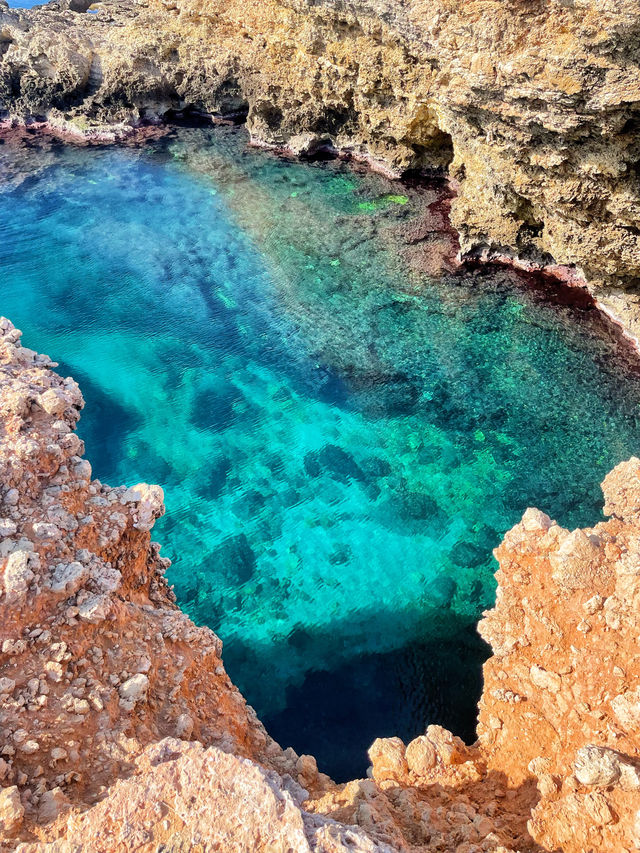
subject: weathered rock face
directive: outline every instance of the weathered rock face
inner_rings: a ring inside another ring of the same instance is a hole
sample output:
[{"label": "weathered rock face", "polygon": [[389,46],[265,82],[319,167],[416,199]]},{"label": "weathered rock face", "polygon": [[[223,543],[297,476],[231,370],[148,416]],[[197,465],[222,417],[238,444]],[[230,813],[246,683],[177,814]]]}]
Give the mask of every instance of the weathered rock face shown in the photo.
[{"label": "weathered rock face", "polygon": [[498,253],[550,264],[578,265],[600,298],[635,331],[639,331],[636,289],[640,276],[640,143],[639,0],[476,0],[464,4],[447,0],[339,0],[146,0],[142,2],[100,3],[97,16],[70,11],[62,1],[32,12],[0,11],[0,108],[15,118],[43,115],[60,125],[68,121],[85,130],[92,125],[153,118],[189,108],[216,114],[245,114],[254,139],[303,151],[327,144],[375,159],[394,171],[426,167],[448,168],[458,190],[451,216],[460,233],[463,252]]},{"label": "weathered rock face", "polygon": [[148,532],[164,508],[159,487],[110,488],[93,479],[74,429],[83,401],[75,381],[56,376],[48,359],[20,346],[20,333],[2,318],[0,330],[0,850],[42,853],[181,850],[338,851],[464,853],[551,850],[572,853],[635,850],[640,843],[640,655],[638,648],[640,585],[640,459],[620,464],[604,481],[605,511],[612,518],[588,530],[566,531],[538,510],[529,509],[499,547],[498,600],[479,627],[495,653],[486,665],[477,743],[471,746],[434,724],[407,746],[399,738],[379,739],[370,747],[371,778],[338,786],[318,772],[315,760],[274,744],[226,676],[216,635],[195,626],[176,608],[162,575],[166,566]]},{"label": "weathered rock face", "polygon": [[304,773],[297,769],[298,755],[283,751],[273,742],[227,677],[220,659],[221,642],[208,628],[198,628],[176,608],[163,576],[166,564],[148,535],[154,520],[164,512],[162,489],[154,485],[112,489],[91,478],[91,465],[82,458],[83,444],[73,431],[84,401],[75,382],[52,373],[49,359],[19,345],[20,333],[5,319],[0,320],[0,739],[0,840],[34,832],[77,803],[94,803],[116,779],[131,772],[146,745],[172,735],[261,761],[268,767],[299,778],[312,789],[327,783],[307,761]]},{"label": "weathered rock face", "polygon": [[[498,598],[479,628],[495,652],[486,667],[477,743],[471,747],[434,725],[408,746],[396,738],[377,740],[371,749],[371,778],[337,787],[319,773],[312,758],[281,749],[269,737],[223,671],[218,638],[177,611],[162,576],[166,565],[148,534],[164,506],[158,487],[110,488],[93,479],[74,428],[83,401],[74,380],[58,378],[47,359],[19,346],[19,332],[0,322],[0,849],[29,851],[132,850],[496,851],[561,850],[567,853],[634,850],[640,843],[640,657],[638,643],[640,588],[640,460],[616,467],[604,483],[606,521],[586,531],[566,531],[537,510],[528,510],[499,549]],[[191,109],[221,115],[245,115],[254,140],[304,153],[325,144],[371,158],[397,173],[413,168],[448,168],[457,188],[452,214],[464,251],[515,255],[536,262],[578,265],[602,300],[635,332],[640,328],[635,289],[640,278],[639,0],[474,0],[463,5],[445,0],[157,0],[100,4],[98,15],[85,15],[85,0],[72,0],[29,12],[8,11],[0,0],[0,107],[10,119],[44,118],[62,128],[117,134],[129,124]]]},{"label": "weathered rock face", "polygon": [[498,603],[479,626],[482,634],[491,644],[495,655],[485,666],[485,687],[480,707],[479,744],[490,768],[505,775],[512,784],[525,784],[532,774],[538,781],[539,801],[533,811],[528,831],[548,850],[633,850],[640,842],[636,818],[640,805],[640,742],[638,738],[639,693],[638,604],[640,593],[640,460],[633,458],[614,469],[603,484],[606,514],[613,517],[589,530],[569,532],[538,511],[528,510],[521,523],[511,530],[496,553],[500,562]]}]

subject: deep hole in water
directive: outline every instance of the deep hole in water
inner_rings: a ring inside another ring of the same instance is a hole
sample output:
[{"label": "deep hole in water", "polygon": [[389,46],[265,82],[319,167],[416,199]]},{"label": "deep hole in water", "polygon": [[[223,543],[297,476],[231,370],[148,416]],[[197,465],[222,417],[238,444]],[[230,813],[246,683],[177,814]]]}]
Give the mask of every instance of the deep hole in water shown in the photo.
[{"label": "deep hole in water", "polygon": [[363,773],[363,744],[369,745],[378,737],[400,737],[407,743],[431,724],[443,723],[470,744],[475,741],[476,707],[482,691],[482,666],[490,651],[471,626],[461,626],[459,632],[448,641],[424,643],[417,642],[387,653],[364,655],[335,669],[309,672],[302,684],[288,688],[286,707],[278,713],[265,717],[263,721],[269,732],[276,740],[289,743],[298,751],[322,757],[321,764],[334,779],[344,781],[354,778],[354,770]]},{"label": "deep hole in water", "polygon": [[601,514],[599,483],[608,470],[638,449],[640,386],[635,355],[611,324],[578,291],[501,267],[455,267],[455,237],[447,221],[448,191],[441,181],[397,183],[337,160],[302,163],[248,148],[241,128],[180,128],[142,147],[78,148],[15,132],[0,149],[0,266],[4,277],[0,310],[25,331],[25,344],[47,353],[80,381],[88,403],[79,426],[97,477],[111,483],[159,482],[165,489],[168,514],[156,527],[180,604],[199,624],[208,624],[224,639],[227,671],[282,745],[316,755],[321,769],[342,780],[365,774],[367,748],[375,736],[397,734],[408,740],[436,722],[472,739],[484,649],[474,632],[475,622],[495,596],[493,547],[528,506],[538,506],[567,526],[592,524]]}]

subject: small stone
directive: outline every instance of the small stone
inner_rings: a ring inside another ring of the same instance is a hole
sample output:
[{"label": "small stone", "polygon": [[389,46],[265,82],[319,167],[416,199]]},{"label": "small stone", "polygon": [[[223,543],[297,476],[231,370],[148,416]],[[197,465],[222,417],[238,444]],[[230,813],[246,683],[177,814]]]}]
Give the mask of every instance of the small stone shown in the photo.
[{"label": "small stone", "polygon": [[621,789],[625,791],[635,791],[640,789],[640,769],[633,764],[624,761],[620,761],[620,777],[619,784]]},{"label": "small stone", "polygon": [[25,810],[22,805],[18,789],[15,785],[4,789],[0,790],[0,833],[14,834],[21,827],[24,817]]},{"label": "small stone", "polygon": [[67,759],[68,755],[67,751],[64,748],[57,747],[51,750],[51,757],[54,762],[63,761]]},{"label": "small stone", "polygon": [[559,692],[562,683],[559,675],[555,673],[546,670],[534,664],[530,669],[530,677],[533,684],[539,688],[548,690],[555,693]]},{"label": "small stone", "polygon": [[552,774],[544,773],[538,777],[537,787],[542,797],[546,797],[551,796],[557,793],[559,789],[558,783]]},{"label": "small stone", "polygon": [[13,536],[17,531],[17,524],[13,520],[5,518],[1,518],[0,521],[0,537],[4,538]]},{"label": "small stone", "polygon": [[165,512],[164,499],[164,492],[160,486],[141,483],[127,490],[122,498],[122,503],[135,503],[134,518],[134,527],[139,530],[150,531],[156,519],[162,516]]},{"label": "small stone", "polygon": [[4,586],[7,604],[17,604],[22,602],[26,597],[29,587],[35,576],[33,569],[39,567],[40,563],[39,556],[34,552],[20,549],[14,552],[9,556],[4,574]]},{"label": "small stone", "polygon": [[15,681],[7,677],[0,677],[0,695],[7,695],[12,693],[15,688]]},{"label": "small stone", "polygon": [[47,661],[44,665],[45,672],[48,679],[59,684],[63,677],[63,668],[61,664],[53,661]]},{"label": "small stone", "polygon": [[49,582],[49,586],[53,592],[59,592],[71,595],[77,592],[89,578],[89,568],[79,562],[75,561],[70,563],[61,563],[56,566]]},{"label": "small stone", "polygon": [[13,489],[8,490],[4,497],[4,503],[10,506],[17,506],[19,499],[19,493],[17,489],[13,488]]},{"label": "small stone", "polygon": [[588,745],[578,750],[574,764],[574,770],[576,778],[582,785],[594,787],[607,787],[617,782],[620,777],[620,763],[617,755],[610,749],[593,745]]},{"label": "small stone", "polygon": [[408,771],[408,766],[405,757],[405,746],[401,739],[397,737],[390,738],[377,738],[367,752],[373,766],[373,778],[378,782],[386,780],[405,781]]},{"label": "small stone", "polygon": [[38,403],[43,410],[49,414],[54,416],[63,414],[69,404],[65,396],[60,392],[50,388],[38,396]]},{"label": "small stone", "polygon": [[121,685],[119,689],[120,699],[120,705],[127,710],[131,710],[136,704],[145,700],[149,684],[149,680],[146,675],[139,673],[130,678]]},{"label": "small stone", "polygon": [[528,532],[547,532],[553,523],[548,515],[535,508],[528,508],[523,515],[521,522],[524,529]]},{"label": "small stone", "polygon": [[192,734],[194,726],[194,722],[190,715],[185,713],[179,716],[176,722],[176,736],[181,739],[189,740]]},{"label": "small stone", "polygon": [[593,792],[584,797],[584,804],[585,810],[591,818],[596,826],[608,825],[614,821],[614,816],[603,794],[599,792]]},{"label": "small stone", "polygon": [[84,621],[96,624],[106,620],[111,613],[112,605],[111,599],[106,595],[89,595],[83,602],[78,604],[78,616]]},{"label": "small stone", "polygon": [[421,735],[410,742],[406,750],[406,760],[410,771],[421,777],[427,777],[429,773],[435,766],[437,762],[437,756],[435,747],[429,739],[425,735]]},{"label": "small stone", "polygon": [[468,749],[461,739],[442,727],[435,725],[431,725],[427,727],[426,735],[434,746],[437,754],[440,759],[445,766],[460,764],[464,763],[468,758]]},{"label": "small stone", "polygon": [[60,529],[55,524],[47,522],[35,522],[33,525],[34,534],[36,538],[44,540],[49,539],[53,540],[58,538],[61,536]]},{"label": "small stone", "polygon": [[61,814],[70,808],[70,802],[60,787],[56,787],[49,791],[45,791],[40,798],[38,813],[38,820],[42,823],[47,823],[54,820]]},{"label": "small stone", "polygon": [[595,595],[585,602],[584,608],[588,615],[593,615],[602,609],[604,601],[603,597],[599,595]]},{"label": "small stone", "polygon": [[623,728],[630,732],[635,732],[640,726],[640,687],[634,690],[618,695],[611,700],[611,705],[614,713],[618,721]]},{"label": "small stone", "polygon": [[557,585],[563,590],[568,592],[583,589],[602,590],[613,580],[613,570],[607,566],[604,557],[604,550],[595,537],[589,536],[580,528],[565,535],[556,552],[550,554],[549,559],[552,569],[552,576]]}]

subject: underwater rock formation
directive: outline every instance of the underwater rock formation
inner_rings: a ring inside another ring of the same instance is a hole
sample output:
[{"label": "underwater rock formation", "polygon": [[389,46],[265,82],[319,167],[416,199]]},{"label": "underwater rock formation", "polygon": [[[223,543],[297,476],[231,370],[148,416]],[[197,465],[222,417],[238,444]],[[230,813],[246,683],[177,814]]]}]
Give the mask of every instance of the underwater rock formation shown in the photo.
[{"label": "underwater rock formation", "polygon": [[24,13],[0,5],[0,107],[10,119],[40,117],[75,131],[120,133],[127,123],[162,118],[189,110],[224,116],[245,116],[254,140],[304,153],[327,145],[375,160],[393,172],[424,168],[448,169],[457,191],[451,218],[460,233],[462,253],[514,257],[537,264],[575,265],[604,303],[634,332],[638,331],[637,283],[640,276],[638,142],[640,88],[638,26],[639,0],[560,0],[460,2],[449,0],[339,0],[147,0],[98,3],[98,14],[85,14],[86,2],[60,2]]},{"label": "underwater rock formation", "polygon": [[454,851],[461,853],[555,850],[571,853],[635,849],[640,840],[640,745],[638,741],[640,657],[637,650],[640,547],[640,459],[620,464],[603,482],[607,520],[588,530],[567,531],[537,510],[529,509],[497,550],[499,588],[495,608],[486,614],[479,628],[495,653],[485,665],[477,743],[471,746],[434,724],[406,746],[398,737],[372,743],[370,778],[338,786],[318,772],[315,760],[274,744],[224,672],[220,642],[210,630],[197,627],[176,608],[163,576],[166,565],[148,532],[164,509],[159,487],[110,488],[93,479],[74,428],[84,401],[75,381],[57,376],[49,359],[21,346],[19,332],[4,318],[0,322],[0,509],[0,849],[33,853],[83,851],[167,850]]}]

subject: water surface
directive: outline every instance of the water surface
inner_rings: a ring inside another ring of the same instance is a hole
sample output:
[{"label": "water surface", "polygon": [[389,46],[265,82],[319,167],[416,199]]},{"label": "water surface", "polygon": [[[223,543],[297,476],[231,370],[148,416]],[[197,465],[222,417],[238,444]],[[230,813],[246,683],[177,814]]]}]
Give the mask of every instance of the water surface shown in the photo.
[{"label": "water surface", "polygon": [[472,738],[484,649],[475,633],[475,622],[494,597],[492,549],[527,506],[536,505],[569,527],[594,523],[601,515],[600,481],[611,467],[638,450],[640,385],[627,346],[585,301],[576,305],[563,289],[500,268],[453,270],[444,187],[398,184],[339,162],[298,163],[247,147],[242,129],[182,129],[141,148],[75,148],[32,140],[0,146],[0,310],[24,330],[26,345],[47,353],[79,381],[88,404],[79,426],[96,476],[113,484],[156,481],[165,488],[168,514],[156,527],[179,602],[197,622],[209,624],[225,641],[224,661],[234,680],[280,742],[317,755],[321,768],[342,779],[365,772],[366,748],[376,735],[414,736],[436,721]]},{"label": "water surface", "polygon": [[8,0],[9,8],[17,8],[28,9],[38,5],[42,5],[47,0]]}]

